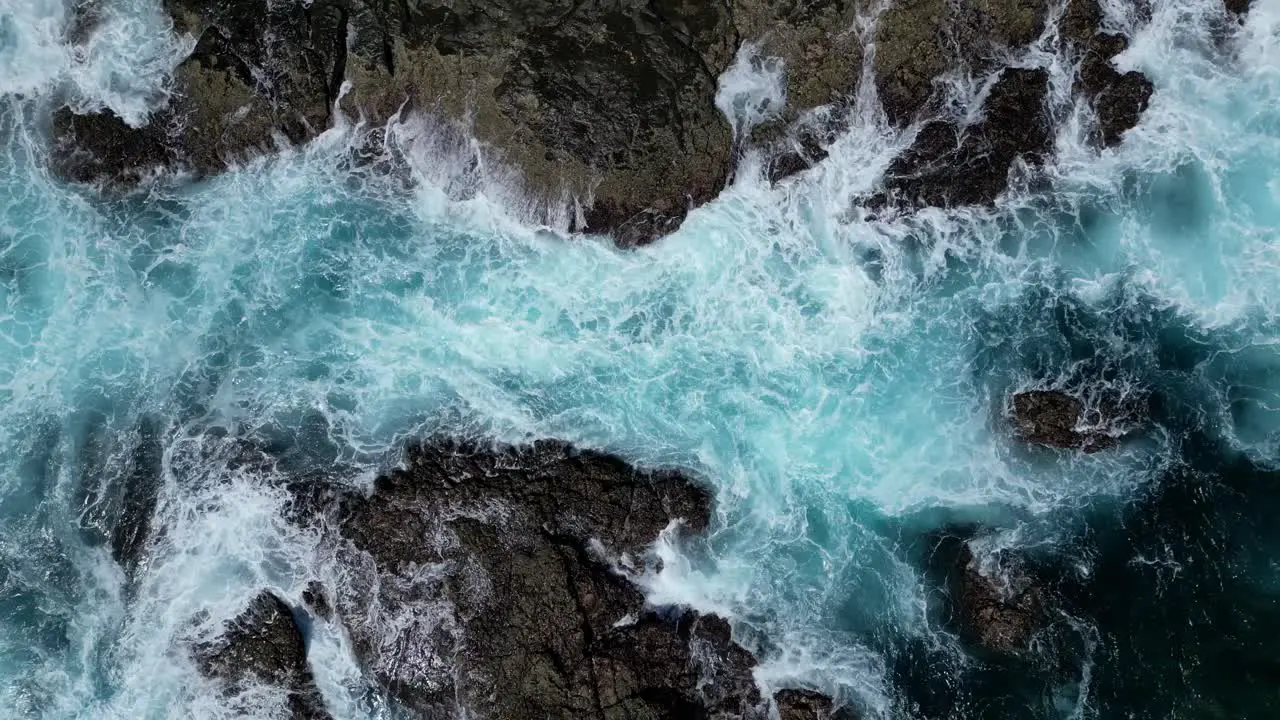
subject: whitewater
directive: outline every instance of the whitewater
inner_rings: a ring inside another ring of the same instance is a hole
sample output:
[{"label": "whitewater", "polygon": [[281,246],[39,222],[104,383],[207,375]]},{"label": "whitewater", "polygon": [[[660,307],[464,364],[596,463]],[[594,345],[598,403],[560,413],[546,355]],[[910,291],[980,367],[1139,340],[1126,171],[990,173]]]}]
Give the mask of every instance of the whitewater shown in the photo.
[{"label": "whitewater", "polygon": [[[1280,646],[1268,641],[1280,628],[1280,313],[1280,0],[1257,0],[1242,25],[1224,24],[1217,0],[1153,0],[1146,9],[1105,2],[1107,25],[1132,36],[1118,67],[1143,71],[1157,87],[1148,110],[1120,146],[1100,152],[1086,141],[1087,105],[1067,103],[1052,158],[1035,181],[1014,184],[995,207],[877,217],[858,206],[916,131],[890,129],[868,80],[829,158],[803,176],[771,187],[748,156],[725,191],[658,244],[628,251],[546,221],[512,190],[508,171],[467,162],[474,145],[419,118],[401,118],[390,128],[410,162],[412,183],[350,160],[363,126],[353,117],[312,141],[185,186],[156,183],[125,197],[104,197],[48,173],[48,111],[55,102],[111,109],[135,124],[165,99],[169,72],[190,49],[151,0],[112,2],[86,41],[67,42],[71,8],[58,0],[0,0],[0,716],[55,718],[226,718],[226,702],[180,649],[189,638],[209,636],[263,585],[295,600],[309,580],[340,581],[314,535],[284,521],[280,487],[224,459],[237,438],[274,452],[277,474],[323,472],[360,485],[390,466],[406,439],[439,432],[516,441],[552,437],[613,452],[638,465],[683,467],[714,487],[717,511],[709,536],[691,547],[659,541],[662,569],[643,578],[648,599],[722,613],[759,656],[762,687],[812,686],[878,717],[1269,717],[1279,706]],[[981,542],[1042,558],[1079,597],[1056,618],[1062,644],[1033,679],[977,667],[933,610],[925,537],[946,526],[997,528]],[[1029,448],[1014,440],[1005,419],[1009,394],[1028,388],[1160,397],[1150,425],[1111,451],[1087,454]],[[132,582],[113,560],[103,530],[112,484],[149,470],[161,475],[154,544]],[[309,630],[310,658],[327,705],[338,719],[391,717],[384,701],[369,694],[341,631],[322,624]],[[779,67],[747,54],[722,81],[721,104],[737,129],[780,100]],[[1065,99],[1073,69],[1049,51],[1053,21],[1039,45],[1014,62],[1051,70],[1051,89]],[[984,78],[953,78],[956,103],[970,103],[985,90]]]}]

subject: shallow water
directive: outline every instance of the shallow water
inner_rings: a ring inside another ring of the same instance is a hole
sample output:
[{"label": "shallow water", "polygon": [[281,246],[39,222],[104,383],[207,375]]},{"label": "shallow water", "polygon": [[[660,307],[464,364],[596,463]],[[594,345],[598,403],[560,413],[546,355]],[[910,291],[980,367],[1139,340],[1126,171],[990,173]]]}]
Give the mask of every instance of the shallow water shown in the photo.
[{"label": "shallow water", "polygon": [[[67,12],[59,3],[0,0],[0,505],[0,705],[10,716],[60,718],[220,717],[229,713],[180,651],[182,639],[212,631],[264,584],[296,600],[307,579],[336,572],[313,540],[278,517],[283,499],[270,483],[224,460],[242,438],[274,453],[279,474],[321,470],[363,483],[392,461],[402,439],[435,430],[517,439],[552,436],[616,452],[637,463],[688,467],[717,490],[714,530],[698,547],[661,547],[665,571],[647,579],[649,598],[723,612],[764,660],[757,674],[765,686],[812,685],[879,717],[1269,717],[1280,708],[1280,650],[1267,641],[1280,626],[1274,514],[1280,503],[1280,106],[1280,2],[1258,0],[1242,29],[1225,29],[1211,0],[1157,0],[1145,21],[1108,6],[1110,23],[1135,33],[1121,66],[1143,69],[1157,85],[1150,110],[1120,148],[1099,154],[1082,142],[1082,109],[1064,100],[1057,156],[1041,182],[1010,193],[995,211],[925,211],[912,218],[865,219],[853,205],[912,134],[887,131],[869,82],[831,158],[801,180],[770,189],[747,167],[719,200],[694,212],[676,235],[634,252],[537,224],[495,173],[475,184],[451,173],[460,150],[420,125],[412,189],[345,162],[357,128],[337,128],[306,146],[197,184],[106,200],[48,176],[44,115],[59,96],[138,118],[164,96],[164,73],[186,48],[143,0],[115,3],[85,51],[61,42]],[[983,527],[980,548],[1015,548],[1064,601],[1032,669],[966,653],[940,613],[936,537]],[[1089,455],[1026,448],[1010,440],[1003,416],[1008,392],[1036,386],[1151,399],[1151,423],[1115,450]],[[132,581],[112,558],[113,529],[130,476],[161,476],[156,541]],[[310,655],[329,706],[339,718],[383,717],[390,711],[366,693],[341,636],[317,626]],[[727,74],[721,96],[750,123],[775,87],[770,66]],[[1026,63],[1049,65],[1060,88],[1071,69],[1047,53],[1029,53]],[[122,50],[130,32],[144,32],[146,53]]]}]

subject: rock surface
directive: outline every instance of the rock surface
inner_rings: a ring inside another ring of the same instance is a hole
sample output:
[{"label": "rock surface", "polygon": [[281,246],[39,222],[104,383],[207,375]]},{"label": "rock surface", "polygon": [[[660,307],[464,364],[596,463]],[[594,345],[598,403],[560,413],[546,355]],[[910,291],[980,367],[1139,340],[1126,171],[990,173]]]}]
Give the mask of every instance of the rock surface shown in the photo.
[{"label": "rock surface", "polygon": [[228,692],[236,693],[256,684],[267,684],[288,692],[288,717],[294,720],[330,720],[331,716],[324,707],[323,700],[316,686],[307,660],[303,636],[287,603],[265,589],[252,599],[245,610],[228,624],[221,637],[213,641],[196,645],[191,651],[202,673],[224,684]]},{"label": "rock surface", "polygon": [[965,542],[958,556],[951,590],[961,636],[984,650],[1001,654],[1015,654],[1027,648],[1032,634],[1044,624],[1045,604],[1040,591],[1031,579],[1017,572],[1017,568],[1007,566],[1000,568],[1009,580],[1003,584],[981,572],[969,544]]},{"label": "rock surface", "polygon": [[965,128],[951,121],[935,120],[922,126],[910,148],[892,162],[886,173],[885,185],[888,195],[872,201],[873,206],[889,199],[909,207],[937,206],[946,207],[989,204],[1006,188],[1011,167],[1019,157],[1029,163],[1039,163],[1052,145],[1052,127],[1045,104],[1049,78],[1046,70],[1005,69],[993,86],[983,106],[981,119]]},{"label": "rock surface", "polygon": [[1012,416],[1019,438],[1026,442],[1061,448],[1081,449],[1088,454],[1114,447],[1118,442],[1116,437],[1098,430],[1080,428],[1084,418],[1084,405],[1077,398],[1060,391],[1027,391],[1014,394],[1012,398]]},{"label": "rock surface", "polygon": [[1154,91],[1153,82],[1137,71],[1120,72],[1112,65],[1112,59],[1127,48],[1128,41],[1121,35],[1099,33],[1089,40],[1079,70],[1078,86],[1080,91],[1093,100],[1097,114],[1099,135],[1103,145],[1109,147],[1119,144],[1125,132],[1137,125]]},{"label": "rock surface", "polygon": [[1043,30],[1049,4],[1046,0],[962,0],[958,2],[943,0],[897,0],[880,16],[876,28],[876,54],[873,68],[877,87],[886,114],[892,123],[903,127],[925,112],[935,98],[935,81],[948,70],[966,68],[980,76],[994,69],[1002,51],[1024,46],[1036,39]]},{"label": "rock surface", "polygon": [[267,0],[165,0],[177,30],[197,37],[194,52],[177,68],[171,101],[144,128],[132,128],[108,113],[80,116],[65,108],[55,115],[56,168],[69,179],[129,187],[159,168],[182,167],[199,177],[275,147],[277,134],[290,143],[303,142],[333,124],[336,111],[378,127],[401,111],[420,111],[463,124],[485,146],[486,163],[519,169],[512,178],[544,216],[581,215],[574,229],[610,233],[624,246],[650,241],[677,228],[690,207],[714,198],[729,176],[733,143],[729,125],[715,104],[717,82],[745,40],[763,40],[766,51],[788,61],[789,120],[804,108],[835,100],[856,88],[862,46],[852,28],[858,4],[849,0],[744,0],[709,4],[684,1],[477,0],[461,3],[438,0],[316,0],[310,3],[274,3]]},{"label": "rock surface", "polygon": [[369,495],[311,485],[297,487],[297,517],[335,527],[346,583],[334,589],[333,610],[347,630],[359,661],[388,693],[418,715],[452,717],[463,707],[485,718],[763,718],[762,702],[751,674],[754,658],[731,640],[727,623],[717,617],[648,609],[627,568],[639,568],[645,548],[672,522],[682,518],[685,528],[697,533],[709,522],[710,496],[676,472],[638,472],[616,458],[547,441],[516,448],[434,440],[410,448],[404,468],[379,477]]},{"label": "rock surface", "polygon": [[833,704],[831,699],[823,694],[808,690],[798,689],[784,689],[774,694],[774,700],[780,720],[828,720],[833,717]]}]

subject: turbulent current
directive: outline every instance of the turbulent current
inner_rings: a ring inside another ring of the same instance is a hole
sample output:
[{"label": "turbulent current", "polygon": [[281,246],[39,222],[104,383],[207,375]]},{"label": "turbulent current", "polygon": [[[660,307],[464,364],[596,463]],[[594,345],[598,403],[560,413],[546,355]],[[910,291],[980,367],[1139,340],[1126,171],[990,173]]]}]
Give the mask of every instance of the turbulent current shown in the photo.
[{"label": "turbulent current", "polygon": [[[765,688],[805,684],[881,718],[1269,718],[1280,704],[1280,146],[1280,2],[1258,0],[1241,26],[1223,26],[1214,0],[1153,0],[1146,14],[1114,2],[1108,20],[1134,35],[1118,66],[1142,70],[1156,85],[1150,108],[1120,146],[1099,152],[1084,141],[1082,103],[1059,122],[1053,159],[1034,183],[1014,184],[993,209],[937,210],[879,218],[858,207],[915,131],[889,129],[870,82],[828,159],[796,181],[769,186],[748,157],[719,199],[694,211],[675,235],[634,251],[536,223],[497,173],[464,161],[468,147],[422,121],[400,125],[413,181],[352,160],[352,124],[198,183],[160,185],[115,199],[55,179],[47,170],[49,103],[107,106],[138,123],[163,96],[168,71],[189,50],[148,0],[113,3],[88,44],[64,44],[69,10],[56,0],[0,0],[0,716],[54,718],[222,717],[228,711],[179,647],[232,615],[264,584],[292,597],[329,566],[311,535],[282,520],[280,487],[218,457],[234,437],[273,452],[277,473],[333,472],[362,484],[393,462],[405,439],[434,432],[514,440],[553,437],[615,453],[639,465],[684,467],[715,489],[712,531],[695,545],[659,544],[663,570],[645,577],[648,598],[723,613],[762,659],[756,677]],[[975,661],[938,614],[930,538],[945,528],[982,526],[981,548],[1016,548],[1061,595],[1048,638],[1030,667]],[[1091,454],[1026,447],[1007,428],[1007,397],[1027,388],[1061,389],[1081,397],[1150,397],[1150,422],[1113,449]],[[309,630],[310,658],[327,704],[337,718],[383,718],[340,631],[322,625]],[[152,545],[132,581],[112,558],[115,518],[134,511],[131,477],[160,476]],[[727,73],[720,106],[748,123],[753,100],[778,94],[773,66]],[[1063,93],[1072,69],[1034,51],[1018,62],[1047,67]]]}]

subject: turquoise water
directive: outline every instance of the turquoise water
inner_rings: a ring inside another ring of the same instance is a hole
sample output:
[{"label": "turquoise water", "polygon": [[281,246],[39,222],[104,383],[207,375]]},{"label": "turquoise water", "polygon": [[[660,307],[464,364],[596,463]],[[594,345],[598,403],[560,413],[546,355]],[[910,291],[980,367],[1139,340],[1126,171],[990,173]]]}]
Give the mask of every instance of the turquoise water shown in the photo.
[{"label": "turquoise water", "polygon": [[[645,580],[653,602],[683,602],[732,616],[737,635],[762,655],[761,683],[818,687],[878,717],[1270,717],[1279,707],[1280,650],[1266,641],[1280,624],[1273,516],[1280,507],[1280,173],[1280,7],[1260,0],[1243,28],[1224,33],[1213,2],[1157,0],[1146,22],[1109,7],[1111,23],[1136,31],[1122,65],[1144,70],[1158,87],[1151,108],[1121,148],[1100,155],[1080,142],[1080,107],[1064,115],[1048,186],[1010,193],[995,211],[926,212],[904,221],[863,221],[853,204],[910,136],[887,130],[867,89],[857,118],[823,165],[801,181],[771,190],[749,173],[660,244],[629,252],[541,225],[495,171],[476,186],[452,175],[461,150],[426,137],[410,148],[418,181],[411,189],[346,162],[358,128],[338,128],[310,144],[197,184],[155,187],[114,201],[59,182],[45,171],[45,113],[59,95],[140,115],[163,95],[164,73],[183,50],[148,2],[117,3],[87,52],[60,44],[61,5],[0,0],[0,309],[0,707],[21,718],[221,717],[227,712],[180,652],[182,638],[211,631],[264,583],[295,599],[311,576],[342,581],[313,539],[279,519],[283,498],[270,482],[224,460],[241,437],[273,451],[280,474],[323,469],[360,483],[387,465],[403,438],[436,430],[517,439],[552,436],[695,472],[717,489],[717,517],[706,543],[678,549],[663,543],[664,571]],[[1030,669],[967,654],[940,615],[932,537],[984,527],[981,548],[1016,548],[1063,601]],[[1032,386],[1153,398],[1151,423],[1115,450],[1086,456],[1018,446],[1002,420],[1007,393]],[[113,499],[134,473],[159,474],[158,539],[131,580],[110,555]],[[389,712],[363,695],[358,671],[337,632],[316,627],[311,652],[326,700],[339,718],[379,717]],[[120,51],[139,32],[148,52]],[[1070,68],[1050,66],[1060,86]]]}]

